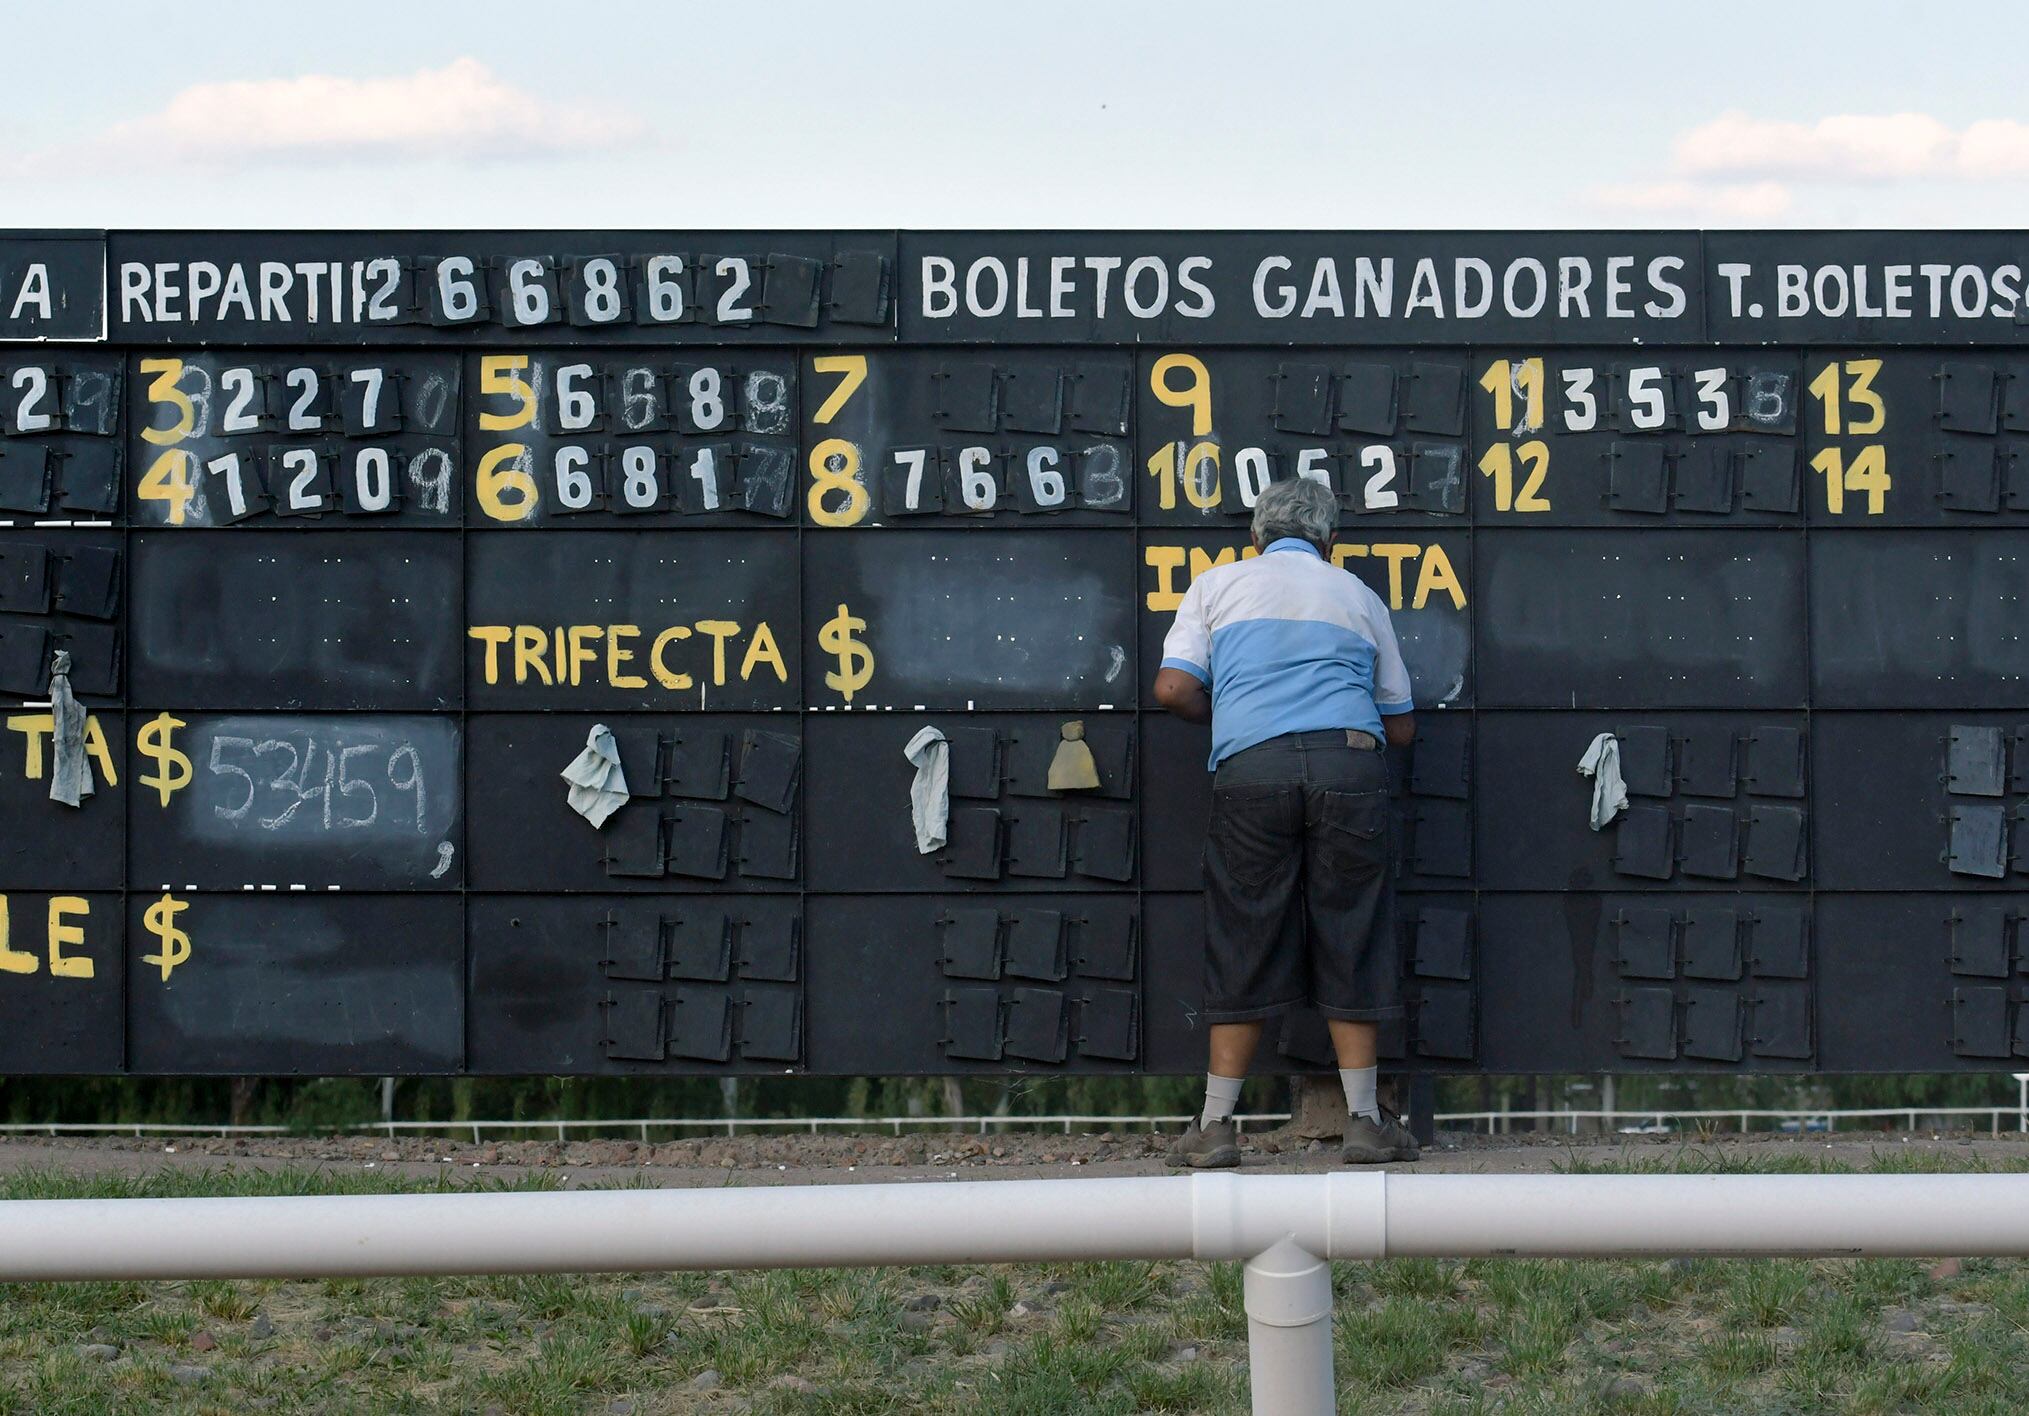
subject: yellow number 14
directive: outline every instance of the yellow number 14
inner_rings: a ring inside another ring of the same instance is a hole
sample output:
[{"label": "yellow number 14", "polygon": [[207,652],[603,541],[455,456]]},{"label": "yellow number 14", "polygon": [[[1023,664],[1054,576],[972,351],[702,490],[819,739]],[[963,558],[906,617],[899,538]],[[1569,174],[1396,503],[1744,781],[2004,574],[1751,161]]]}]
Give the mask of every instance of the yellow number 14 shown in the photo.
[{"label": "yellow number 14", "polygon": [[1883,515],[1886,494],[1892,486],[1883,445],[1873,444],[1860,449],[1848,465],[1840,448],[1823,449],[1811,459],[1811,468],[1825,475],[1827,511],[1834,516],[1843,513],[1845,492],[1850,491],[1866,494],[1868,515]]}]

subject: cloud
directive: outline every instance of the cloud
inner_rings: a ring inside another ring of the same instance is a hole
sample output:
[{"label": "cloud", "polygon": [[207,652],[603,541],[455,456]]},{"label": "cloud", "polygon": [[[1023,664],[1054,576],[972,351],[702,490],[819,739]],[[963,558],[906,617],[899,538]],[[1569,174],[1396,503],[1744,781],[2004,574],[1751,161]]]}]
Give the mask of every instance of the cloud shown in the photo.
[{"label": "cloud", "polygon": [[1766,220],[1788,211],[1792,200],[1790,190],[1780,183],[1766,180],[1747,184],[1718,184],[1681,180],[1639,184],[1613,184],[1596,187],[1587,195],[1592,205],[1624,212],[1681,218],[1711,218],[1726,222]]},{"label": "cloud", "polygon": [[644,123],[624,111],[548,100],[507,83],[476,58],[459,57],[443,67],[384,77],[359,78],[311,74],[287,78],[203,83],[176,92],[160,110],[112,125],[93,145],[103,149],[190,161],[311,157],[457,157],[513,160],[640,144],[648,135]]},{"label": "cloud", "polygon": [[1686,175],[1708,178],[1792,178],[1871,181],[1942,177],[1975,180],[2029,176],[2029,126],[2009,119],[1978,120],[1960,131],[1926,113],[1832,115],[1810,123],[1758,119],[1735,110],[1681,134],[1674,146],[1675,168]]}]

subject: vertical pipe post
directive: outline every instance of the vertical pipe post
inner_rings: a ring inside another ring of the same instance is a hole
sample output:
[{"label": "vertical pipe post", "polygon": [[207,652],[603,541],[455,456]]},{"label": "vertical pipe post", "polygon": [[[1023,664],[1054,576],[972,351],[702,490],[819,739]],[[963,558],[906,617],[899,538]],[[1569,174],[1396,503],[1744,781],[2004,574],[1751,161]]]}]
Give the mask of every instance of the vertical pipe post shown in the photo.
[{"label": "vertical pipe post", "polygon": [[1244,1305],[1248,1317],[1252,1410],[1256,1416],[1331,1416],[1335,1409],[1332,1349],[1332,1294],[1329,1264],[1286,1237],[1244,1265]]}]

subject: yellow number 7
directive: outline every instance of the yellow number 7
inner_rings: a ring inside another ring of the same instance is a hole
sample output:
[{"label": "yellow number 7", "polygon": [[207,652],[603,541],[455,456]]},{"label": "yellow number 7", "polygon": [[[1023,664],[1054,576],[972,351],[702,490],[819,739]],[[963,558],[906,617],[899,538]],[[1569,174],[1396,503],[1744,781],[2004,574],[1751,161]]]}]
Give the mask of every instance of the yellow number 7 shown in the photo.
[{"label": "yellow number 7", "polygon": [[835,374],[843,376],[813,415],[813,424],[820,425],[829,424],[868,376],[868,364],[866,355],[850,355],[819,356],[812,359],[813,372],[819,374]]}]

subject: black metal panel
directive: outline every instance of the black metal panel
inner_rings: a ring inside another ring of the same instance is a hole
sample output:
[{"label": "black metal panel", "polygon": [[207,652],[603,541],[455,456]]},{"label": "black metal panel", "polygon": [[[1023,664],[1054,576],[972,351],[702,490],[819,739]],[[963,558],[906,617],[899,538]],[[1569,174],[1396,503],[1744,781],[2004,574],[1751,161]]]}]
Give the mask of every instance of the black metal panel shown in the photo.
[{"label": "black metal panel", "polygon": [[[800,903],[792,897],[687,896],[678,902],[631,896],[474,896],[470,903],[470,1070],[483,1073],[661,1073],[706,1063],[724,1072],[780,1071],[783,1062],[800,1061],[801,1014]],[[663,970],[646,979],[613,973],[612,956],[621,939],[667,935],[674,944]],[[730,984],[720,965],[728,958],[740,960]]]},{"label": "black metal panel", "polygon": [[[809,839],[811,888],[829,891],[937,891],[964,879],[974,888],[1082,890],[1132,884],[1142,855],[1131,801],[1117,800],[1113,787],[1132,785],[1125,753],[1136,732],[1133,714],[1084,714],[1081,719],[1096,760],[1104,756],[1100,790],[1018,795],[1014,779],[1001,782],[998,795],[950,798],[948,845],[928,855],[919,851],[911,813],[911,786],[917,772],[902,749],[924,726],[935,726],[953,740],[955,759],[990,755],[981,735],[992,733],[1018,761],[1032,742],[1043,768],[1019,785],[1047,793],[1046,768],[1066,718],[1042,714],[894,713],[871,715],[835,714],[809,717],[806,776],[811,821],[853,820],[855,829],[814,832]],[[989,774],[972,771],[972,790],[982,793],[995,784]],[[1202,761],[1186,769],[1202,777]]]},{"label": "black metal panel", "polygon": [[1798,524],[1801,510],[1794,495],[1772,494],[1786,467],[1789,486],[1795,486],[1797,410],[1804,393],[1795,356],[1765,349],[1638,350],[1604,348],[1553,352],[1476,350],[1473,442],[1479,475],[1472,478],[1475,517],[1482,523],[1561,527],[1663,525],[1717,527]]},{"label": "black metal panel", "polygon": [[[2013,317],[2018,301],[1989,283],[2020,256],[2011,233],[1992,231],[1927,232],[1926,231],[1712,232],[1700,237],[1707,268],[1705,334],[1718,341],[1783,339],[1811,345],[1863,340],[1873,343],[2013,344],[2021,337]],[[1928,415],[1936,397],[1928,388],[1923,399],[1908,410],[1912,417]],[[1935,273],[1942,264],[1951,274],[1935,280],[1920,270],[1926,263]]]},{"label": "black metal panel", "polygon": [[116,893],[66,894],[12,890],[0,894],[0,1067],[15,1075],[108,1073],[121,1070],[127,1063],[123,1010],[124,985],[122,900]]},{"label": "black metal panel", "polygon": [[[1796,798],[1764,800],[1760,781],[1735,774],[1729,800],[1687,793],[1681,770],[1668,778],[1668,796],[1631,796],[1630,807],[1598,833],[1588,824],[1594,784],[1574,770],[1596,735],[1605,731],[1640,745],[1643,785],[1652,790],[1663,737],[1670,738],[1676,763],[1687,761],[1686,743],[1696,743],[1713,756],[1772,729],[1802,734],[1802,715],[1682,712],[1670,714],[1481,711],[1477,716],[1478,744],[1475,789],[1477,883],[1484,889],[1725,889],[1750,876],[1757,890],[1799,885],[1808,877],[1807,804]],[[1716,791],[1726,774],[1708,772],[1697,785]],[[1786,793],[1803,785],[1785,777],[1775,783]]]},{"label": "black metal panel", "polygon": [[[53,766],[53,716],[47,708],[18,707],[0,715],[0,820],[8,824],[0,832],[0,890],[46,888],[55,883],[72,890],[118,890],[126,879],[125,844],[126,795],[131,782],[126,750],[127,719],[122,713],[104,709],[88,712],[85,727],[86,755],[94,781],[94,793],[74,808],[49,798]],[[144,787],[152,811],[156,792]]]},{"label": "black metal panel", "polygon": [[803,361],[803,446],[809,449],[801,512],[813,526],[829,528],[897,524],[1021,527],[1123,524],[1133,515],[1139,468],[1125,421],[1125,390],[1135,377],[1132,354],[1125,350],[1000,350],[987,354],[879,350],[865,354],[817,356]]},{"label": "black metal panel", "polygon": [[[868,896],[816,895],[808,896],[808,994],[812,1000],[853,998],[851,1008],[813,1006],[808,1014],[808,1064],[814,1072],[852,1074],[912,1074],[993,1069],[998,1066],[1116,1070],[1154,1067],[1154,1060],[1121,1045],[1141,1032],[1133,1007],[1120,1002],[1138,996],[1137,973],[1100,960],[1095,971],[1086,956],[1108,952],[1106,942],[1132,936],[1140,909],[1133,895],[1050,895],[1005,896],[990,903],[949,895]],[[1058,961],[1036,958],[1027,943],[1034,925],[1054,915],[1062,922],[1064,972],[1048,977]],[[996,937],[1008,940],[1008,971],[995,981],[991,961]]]},{"label": "black metal panel", "polygon": [[242,351],[189,350],[137,359],[126,382],[133,491],[128,515],[136,526],[367,529],[457,525],[467,476],[459,429],[461,395],[458,359],[449,353],[343,353],[300,351],[251,357]]},{"label": "black metal panel", "polygon": [[1136,693],[1131,562],[1135,542],[1131,531],[1038,531],[1015,536],[968,539],[966,531],[898,531],[880,536],[812,536],[805,542],[803,572],[807,613],[805,700],[812,706],[909,709],[1098,709],[1133,705]]},{"label": "black metal panel", "polygon": [[[191,896],[172,924],[188,937],[188,959],[169,971],[130,949],[127,967],[130,1066],[141,1072],[252,1075],[371,1075],[454,1072],[463,1069],[466,996],[460,901],[399,895],[259,893]],[[130,940],[162,939],[148,924],[153,901],[137,893],[128,900]]]},{"label": "black metal panel", "polygon": [[468,357],[465,441],[475,476],[465,518],[474,527],[539,528],[685,527],[780,523],[794,516],[798,490],[796,362],[784,351],[716,351],[678,357],[647,350],[602,355],[588,351],[539,350],[526,353],[473,355]]},{"label": "black metal panel", "polygon": [[653,532],[610,532],[556,537],[475,534],[468,537],[466,661],[470,700],[473,706],[731,711],[795,707],[798,703],[799,616],[794,566],[795,540],[791,533],[729,532],[691,541]]},{"label": "black metal panel", "polygon": [[99,700],[121,697],[125,668],[125,553],[120,532],[97,529],[52,530],[0,524],[0,698],[47,697],[53,652],[67,649],[72,655],[71,686],[79,696]]},{"label": "black metal panel", "polygon": [[464,780],[459,725],[451,716],[295,715],[193,716],[187,721],[158,714],[136,745],[134,767],[156,784],[136,781],[141,799],[131,817],[131,874],[136,881],[187,888],[365,889],[444,890],[463,884],[461,801]]},{"label": "black metal panel", "polygon": [[460,548],[457,538],[429,532],[384,530],[367,539],[343,531],[208,533],[163,529],[131,536],[132,639],[148,648],[135,658],[129,680],[134,702],[193,708],[405,711],[456,706],[461,698]]},{"label": "black metal panel", "polygon": [[[637,782],[622,750],[631,795],[599,828],[573,810],[561,771],[578,756],[598,719],[586,714],[485,714],[468,718],[469,880],[474,889],[504,891],[735,891],[792,889],[799,874],[798,790],[793,788],[785,812],[735,797],[708,801],[712,782],[678,778]],[[789,739],[796,722],[777,716],[630,715],[622,721],[629,742],[661,741],[668,761],[750,735]],[[786,744],[769,749],[789,756]]]},{"label": "black metal panel", "polygon": [[[900,232],[900,334],[909,342],[1222,345],[1446,344],[1548,338],[1563,343],[1621,340],[1654,343],[1702,336],[1707,285],[1694,233],[1334,233],[1009,232]],[[1753,339],[1779,337],[1757,328]],[[1757,253],[1764,263],[1788,258]]]},{"label": "black metal panel", "polygon": [[1812,682],[1815,705],[1830,708],[2006,708],[2020,701],[2022,676],[2029,673],[2029,647],[2017,633],[2022,605],[2029,596],[2029,532],[1997,532],[1970,538],[1953,533],[1904,531],[1868,533],[1822,532],[1813,537],[1810,563]]},{"label": "black metal panel", "polygon": [[[1650,897],[1571,890],[1557,893],[1481,894],[1478,901],[1479,994],[1490,1002],[1480,1013],[1481,1047],[1475,1062],[1487,1071],[1542,1072],[1598,1070],[1832,1070],[1828,1056],[1798,1047],[1795,1029],[1786,1030],[1768,1049],[1755,1044],[1755,997],[1795,992],[1808,1019],[1814,969],[1801,946],[1774,961],[1785,970],[1780,983],[1741,978],[1737,964],[1723,956],[1715,969],[1710,954],[1732,954],[1722,936],[1708,949],[1717,921],[1730,914],[1748,933],[1750,951],[1764,929],[1772,957],[1783,938],[1803,938],[1808,902],[1762,893],[1732,894],[1665,905]],[[1826,997],[1836,996],[1829,978],[1815,988]]]},{"label": "black metal panel", "polygon": [[[2009,1015],[2024,995],[2021,976],[1993,976],[1996,951],[2006,951],[2009,920],[2029,910],[2029,896],[1971,901],[1947,893],[1820,895],[1816,925],[1826,945],[1820,952],[1821,991],[1827,1005],[1821,1010],[1821,1065],[1830,1070],[1877,1071],[1885,1054],[1899,1070],[1993,1070],[1996,1058],[2009,1056]],[[1868,1006],[1874,999],[1893,1000],[1892,1006]]]},{"label": "black metal panel", "polygon": [[1478,691],[1481,706],[1642,707],[1802,707],[1805,700],[1804,588],[1794,568],[1802,547],[1798,536],[1774,531],[1746,531],[1717,538],[1682,530],[1570,532],[1554,538],[1527,531],[1497,530],[1477,533]]},{"label": "black metal panel", "polygon": [[2007,793],[1999,798],[1954,793],[1951,788],[1952,733],[1997,726],[2013,751],[2016,716],[1955,712],[1922,714],[1822,713],[1813,714],[1816,854],[1823,863],[1820,888],[1844,890],[2007,889],[2018,866],[2009,854],[2010,839],[2020,834],[2013,817],[2027,798],[2011,777]]},{"label": "black metal panel", "polygon": [[514,345],[537,343],[779,343],[835,339],[834,326],[851,325],[854,340],[883,339],[895,236],[876,232],[430,232],[121,233],[111,239],[112,330],[122,344],[177,344],[199,338],[237,344],[356,343]]},{"label": "black metal panel", "polygon": [[[1470,705],[1474,695],[1473,622],[1468,599],[1472,580],[1472,538],[1460,531],[1418,532],[1415,539],[1364,540],[1356,527],[1333,547],[1333,562],[1359,576],[1386,603],[1419,709]],[[1140,550],[1141,622],[1140,649],[1145,678],[1160,663],[1162,640],[1191,581],[1204,570],[1254,555],[1242,531],[1220,532],[1145,530]]]},{"label": "black metal panel", "polygon": [[125,459],[119,424],[123,362],[115,353],[46,347],[0,357],[0,517],[32,523],[47,521],[62,525],[111,523],[121,517]]},{"label": "black metal panel", "polygon": [[1331,488],[1339,501],[1342,534],[1355,539],[1358,524],[1439,523],[1464,518],[1467,452],[1462,421],[1464,362],[1411,355],[1410,350],[1363,351],[1359,361],[1348,365],[1291,359],[1277,352],[1232,350],[1193,354],[1143,354],[1140,360],[1135,466],[1153,471],[1153,505],[1144,505],[1143,524],[1244,529],[1259,492],[1272,482],[1308,477]]}]

